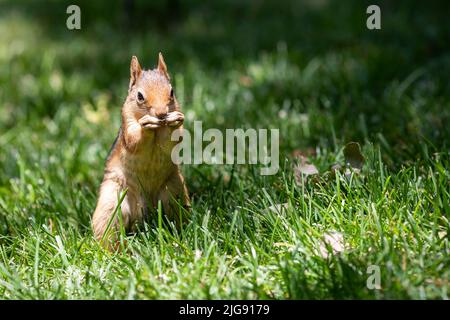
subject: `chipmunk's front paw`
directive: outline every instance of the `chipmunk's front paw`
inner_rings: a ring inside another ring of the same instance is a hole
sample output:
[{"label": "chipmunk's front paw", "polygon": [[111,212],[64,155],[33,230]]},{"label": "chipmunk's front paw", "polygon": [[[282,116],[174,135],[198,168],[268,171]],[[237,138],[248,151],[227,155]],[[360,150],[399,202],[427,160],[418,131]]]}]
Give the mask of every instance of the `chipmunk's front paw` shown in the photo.
[{"label": "chipmunk's front paw", "polygon": [[178,127],[182,125],[184,121],[184,114],[179,111],[174,111],[172,112],[171,112],[167,115],[166,120],[167,125],[171,127]]},{"label": "chipmunk's front paw", "polygon": [[155,117],[148,115],[146,115],[139,119],[138,122],[143,128],[148,129],[155,129],[160,127],[161,125],[161,120]]}]

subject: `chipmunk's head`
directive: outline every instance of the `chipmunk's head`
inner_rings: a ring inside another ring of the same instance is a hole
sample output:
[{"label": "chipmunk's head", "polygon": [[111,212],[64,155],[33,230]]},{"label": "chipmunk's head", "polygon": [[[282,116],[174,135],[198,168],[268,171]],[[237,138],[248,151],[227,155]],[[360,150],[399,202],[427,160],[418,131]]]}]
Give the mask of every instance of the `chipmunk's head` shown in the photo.
[{"label": "chipmunk's head", "polygon": [[159,53],[159,56],[157,68],[150,70],[143,70],[140,65],[136,56],[133,56],[131,60],[130,71],[130,79],[128,96],[127,100],[137,114],[142,115],[148,114],[162,119],[166,117],[167,113],[177,110],[178,106],[174,94],[173,89],[170,83],[170,79],[165,62],[161,53]]}]

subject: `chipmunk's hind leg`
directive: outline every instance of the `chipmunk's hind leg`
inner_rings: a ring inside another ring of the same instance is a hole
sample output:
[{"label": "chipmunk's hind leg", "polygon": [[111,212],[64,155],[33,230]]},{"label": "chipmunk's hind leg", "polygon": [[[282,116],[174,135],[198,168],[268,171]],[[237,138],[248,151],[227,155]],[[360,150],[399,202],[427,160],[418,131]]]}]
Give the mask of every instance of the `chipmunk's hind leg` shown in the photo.
[{"label": "chipmunk's hind leg", "polygon": [[187,221],[189,211],[190,207],[190,201],[187,188],[183,177],[179,171],[177,171],[172,175],[171,175],[167,181],[165,187],[161,191],[158,198],[162,202],[164,210],[167,215],[169,219],[173,220],[179,227],[183,223]]},{"label": "chipmunk's hind leg", "polygon": [[[104,247],[111,248],[116,244],[118,237],[120,222],[122,222],[123,228],[128,229],[130,222],[130,212],[127,197],[123,198],[119,209],[118,207],[119,201],[123,195],[124,188],[118,182],[111,180],[105,180],[101,185],[99,197],[92,221],[93,230],[96,237]],[[121,212],[121,221],[119,219],[119,215]]]}]

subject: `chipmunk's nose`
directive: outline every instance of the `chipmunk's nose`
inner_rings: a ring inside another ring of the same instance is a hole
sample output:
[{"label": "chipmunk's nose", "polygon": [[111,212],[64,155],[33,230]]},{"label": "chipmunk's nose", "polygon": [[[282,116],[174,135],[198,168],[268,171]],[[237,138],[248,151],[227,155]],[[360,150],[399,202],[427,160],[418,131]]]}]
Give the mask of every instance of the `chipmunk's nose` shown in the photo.
[{"label": "chipmunk's nose", "polygon": [[163,107],[155,109],[155,116],[160,119],[164,119],[167,115],[168,111],[168,107],[166,106],[164,107]]}]

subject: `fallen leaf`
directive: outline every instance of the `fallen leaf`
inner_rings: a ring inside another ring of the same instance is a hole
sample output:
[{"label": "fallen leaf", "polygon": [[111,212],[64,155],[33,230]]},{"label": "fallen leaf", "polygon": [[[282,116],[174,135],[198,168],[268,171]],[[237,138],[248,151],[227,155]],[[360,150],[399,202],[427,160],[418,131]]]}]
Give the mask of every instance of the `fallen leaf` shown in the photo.
[{"label": "fallen leaf", "polygon": [[305,183],[308,176],[319,174],[319,172],[315,166],[315,165],[309,163],[306,157],[300,156],[299,159],[300,159],[300,163],[296,164],[294,167],[294,171],[295,179],[298,184],[303,184]]},{"label": "fallen leaf", "polygon": [[305,149],[296,149],[291,152],[293,153],[291,153],[294,158],[309,157],[315,157],[316,155],[316,149],[312,148],[307,148]]},{"label": "fallen leaf", "polygon": [[327,258],[329,257],[330,253],[334,255],[344,251],[345,249],[344,241],[342,233],[335,231],[330,231],[324,234],[323,240],[320,244],[319,250],[322,257]]},{"label": "fallen leaf", "polygon": [[439,239],[443,239],[443,238],[447,237],[447,232],[445,231],[439,231],[438,234]]},{"label": "fallen leaf", "polygon": [[362,167],[364,163],[364,156],[362,155],[359,143],[355,142],[350,142],[344,147],[344,151],[345,162],[347,166],[348,164],[351,168],[361,170]]}]

